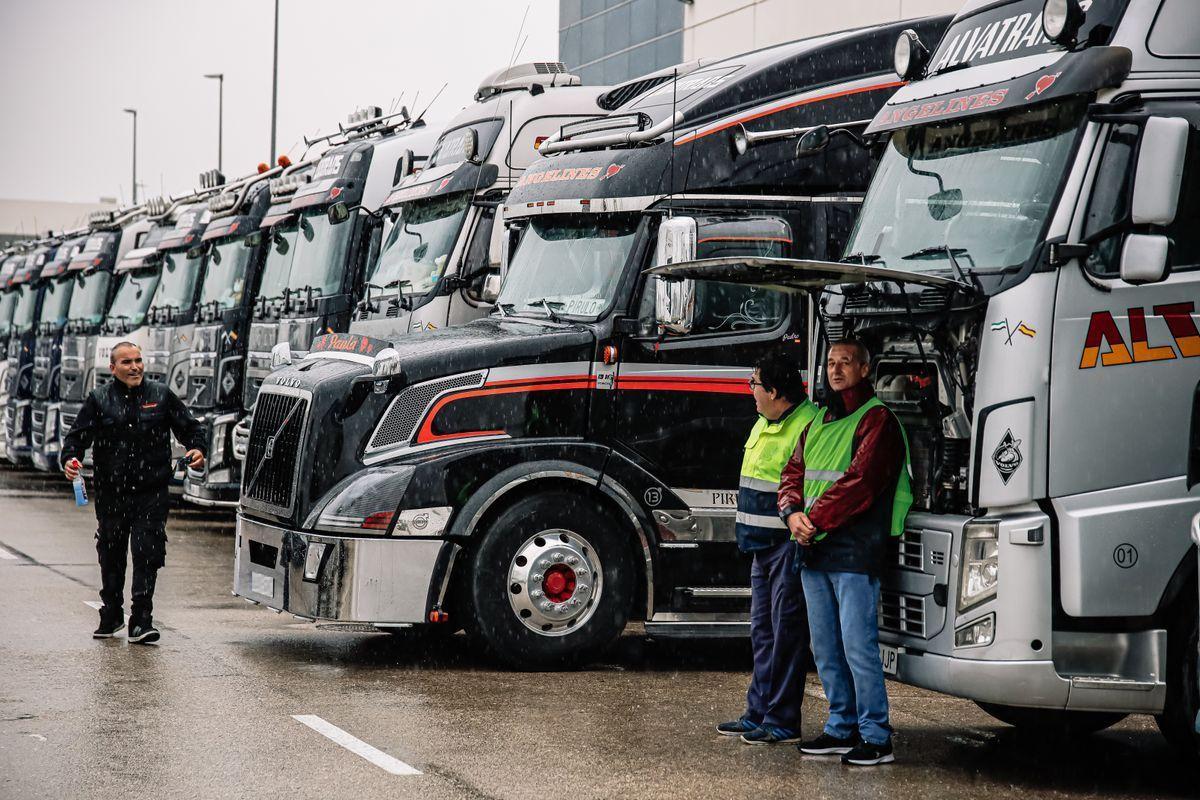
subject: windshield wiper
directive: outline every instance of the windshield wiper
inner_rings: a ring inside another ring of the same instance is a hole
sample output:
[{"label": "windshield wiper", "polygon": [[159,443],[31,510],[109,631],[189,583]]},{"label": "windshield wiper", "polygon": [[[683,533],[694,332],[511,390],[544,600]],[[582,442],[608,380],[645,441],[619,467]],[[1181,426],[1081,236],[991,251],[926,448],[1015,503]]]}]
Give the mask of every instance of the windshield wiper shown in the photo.
[{"label": "windshield wiper", "polygon": [[853,263],[857,262],[861,265],[865,265],[884,261],[881,255],[874,254],[868,254],[860,252],[856,252],[838,259],[838,263]]},{"label": "windshield wiper", "polygon": [[553,304],[561,307],[565,304],[560,301],[552,301],[547,298],[542,298],[537,300],[531,301],[526,303],[527,306],[540,306],[545,310],[550,321],[557,323],[562,320],[550,305]]},{"label": "windshield wiper", "polygon": [[502,317],[512,316],[515,305],[514,303],[498,303],[494,305]]},{"label": "windshield wiper", "polygon": [[397,288],[396,297],[388,301],[404,311],[413,311],[413,299],[404,293],[405,286],[412,288],[412,281],[407,279],[396,279],[385,284],[384,289],[395,287]]},{"label": "windshield wiper", "polygon": [[943,255],[947,257],[956,279],[962,284],[971,286],[978,291],[983,291],[978,279],[973,273],[966,273],[957,261],[956,254],[972,259],[966,248],[953,248],[945,244],[923,248],[902,257],[902,260],[926,260],[936,256]]}]

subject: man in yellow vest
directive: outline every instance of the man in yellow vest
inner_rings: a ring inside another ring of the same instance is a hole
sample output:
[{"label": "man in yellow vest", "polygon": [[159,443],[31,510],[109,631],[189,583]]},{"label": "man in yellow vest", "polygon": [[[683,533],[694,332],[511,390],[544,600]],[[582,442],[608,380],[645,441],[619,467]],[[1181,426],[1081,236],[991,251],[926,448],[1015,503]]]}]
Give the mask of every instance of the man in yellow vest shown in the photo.
[{"label": "man in yellow vest", "polygon": [[751,639],[753,654],[753,670],[744,713],[739,719],[719,724],[716,729],[723,735],[738,736],[748,744],[778,744],[798,742],[809,645],[804,596],[799,574],[792,568],[793,545],[787,527],[778,514],[777,497],[781,472],[793,451],[801,433],[817,413],[808,397],[797,361],[781,348],[766,355],[758,364],[749,382],[759,416],[745,446],[740,478],[735,531],[741,551],[751,553]]},{"label": "man in yellow vest", "polygon": [[870,354],[858,340],[841,340],[830,345],[826,366],[828,404],[805,431],[781,476],[779,510],[794,538],[803,546],[802,581],[807,604],[813,654],[830,707],[829,720],[819,738],[800,744],[801,752],[812,755],[841,755],[843,763],[862,767],[894,761],[885,681],[878,651],[877,607],[888,538],[902,532],[904,519],[912,502],[906,439],[900,422],[876,396],[869,380]]}]

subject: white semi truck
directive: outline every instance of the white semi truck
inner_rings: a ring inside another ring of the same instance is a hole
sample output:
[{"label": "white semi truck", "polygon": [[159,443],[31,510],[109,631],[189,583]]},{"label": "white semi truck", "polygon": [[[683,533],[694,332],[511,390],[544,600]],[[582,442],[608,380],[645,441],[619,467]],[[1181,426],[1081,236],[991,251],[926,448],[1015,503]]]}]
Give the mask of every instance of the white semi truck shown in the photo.
[{"label": "white semi truck", "polygon": [[[1188,453],[1200,382],[1200,101],[1200,3],[1174,0],[970,0],[931,54],[914,34],[899,38],[896,69],[907,82],[869,123],[864,136],[884,152],[841,263],[804,261],[696,262],[663,270],[676,278],[734,281],[811,292],[820,311],[810,368],[819,388],[826,343],[851,334],[866,342],[872,354],[876,389],[908,428],[916,501],[883,584],[880,618],[883,663],[900,681],[974,700],[991,714],[1012,724],[1096,731],[1131,713],[1155,714],[1166,737],[1193,759],[1197,754],[1197,558],[1188,523],[1200,508],[1200,459]],[[843,128],[798,131],[802,156],[852,134]],[[751,144],[760,130],[736,132]]]}]

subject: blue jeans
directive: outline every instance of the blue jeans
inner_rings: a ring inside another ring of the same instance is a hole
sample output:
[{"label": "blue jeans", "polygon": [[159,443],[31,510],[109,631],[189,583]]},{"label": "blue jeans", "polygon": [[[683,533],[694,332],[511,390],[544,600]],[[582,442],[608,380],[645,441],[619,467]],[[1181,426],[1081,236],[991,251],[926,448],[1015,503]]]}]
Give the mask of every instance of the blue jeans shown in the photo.
[{"label": "blue jeans", "polygon": [[864,741],[874,744],[886,744],[891,738],[887,692],[878,647],[877,610],[880,586],[878,579],[865,574],[842,572],[825,572],[805,567],[801,574],[807,602],[812,649],[818,672],[830,705],[829,719],[824,733],[846,739],[857,730]]},{"label": "blue jeans", "polygon": [[809,642],[804,594],[799,574],[792,570],[793,542],[785,541],[765,549],[753,551],[751,571],[751,597],[750,632],[753,655],[752,679],[747,694],[746,718],[756,724],[769,724],[799,732],[807,669]]}]

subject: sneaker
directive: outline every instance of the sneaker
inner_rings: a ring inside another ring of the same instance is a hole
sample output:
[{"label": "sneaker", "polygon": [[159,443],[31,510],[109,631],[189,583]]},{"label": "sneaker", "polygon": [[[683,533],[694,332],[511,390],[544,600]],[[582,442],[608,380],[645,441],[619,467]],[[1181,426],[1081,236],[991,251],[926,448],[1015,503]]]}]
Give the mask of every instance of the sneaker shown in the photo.
[{"label": "sneaker", "polygon": [[842,756],[842,763],[855,766],[870,766],[894,762],[894,758],[891,740],[883,744],[874,744],[867,742],[862,742],[857,745],[849,752]]},{"label": "sneaker", "polygon": [[132,643],[152,644],[158,642],[160,634],[151,622],[142,624],[140,623],[131,625],[128,635],[128,641]]},{"label": "sneaker", "polygon": [[814,740],[800,743],[797,748],[803,753],[809,755],[843,755],[851,752],[859,742],[857,733],[845,738],[833,736],[824,732]]},{"label": "sneaker", "polygon": [[789,744],[799,742],[800,738],[798,733],[790,729],[768,724],[762,724],[754,730],[741,735],[741,741],[748,744],[761,745]]},{"label": "sneaker", "polygon": [[124,615],[118,618],[106,619],[102,618],[98,627],[92,634],[94,639],[112,638],[116,633],[125,628]]},{"label": "sneaker", "polygon": [[739,736],[756,730],[760,725],[752,722],[745,717],[742,717],[736,720],[721,723],[716,726],[717,733],[726,736]]}]

